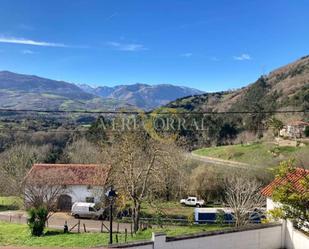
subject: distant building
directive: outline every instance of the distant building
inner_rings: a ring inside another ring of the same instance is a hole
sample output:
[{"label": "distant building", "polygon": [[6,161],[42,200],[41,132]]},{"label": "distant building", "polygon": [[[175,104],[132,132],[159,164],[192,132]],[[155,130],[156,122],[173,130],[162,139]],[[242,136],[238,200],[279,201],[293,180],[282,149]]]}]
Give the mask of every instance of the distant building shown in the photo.
[{"label": "distant building", "polygon": [[299,121],[296,121],[292,122],[283,127],[283,129],[281,129],[279,134],[283,137],[296,138],[300,138],[304,137],[304,132],[306,127],[309,126],[309,123],[307,122]]},{"label": "distant building", "polygon": [[59,197],[57,205],[59,210],[70,210],[73,203],[76,202],[99,202],[105,191],[110,171],[110,167],[101,165],[89,164],[34,164],[26,177],[26,181],[28,178],[33,184],[40,183],[37,185],[44,183],[51,185],[61,185],[64,191]]}]

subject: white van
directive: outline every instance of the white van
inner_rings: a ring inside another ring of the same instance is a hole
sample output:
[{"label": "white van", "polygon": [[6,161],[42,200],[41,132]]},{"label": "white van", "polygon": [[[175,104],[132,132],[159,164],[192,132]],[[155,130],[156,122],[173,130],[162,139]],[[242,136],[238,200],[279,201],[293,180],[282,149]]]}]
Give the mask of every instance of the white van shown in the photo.
[{"label": "white van", "polygon": [[75,202],[72,207],[71,211],[71,215],[75,217],[76,218],[83,218],[102,219],[103,217],[104,209],[102,208],[97,208],[95,207],[95,203],[77,202]]}]

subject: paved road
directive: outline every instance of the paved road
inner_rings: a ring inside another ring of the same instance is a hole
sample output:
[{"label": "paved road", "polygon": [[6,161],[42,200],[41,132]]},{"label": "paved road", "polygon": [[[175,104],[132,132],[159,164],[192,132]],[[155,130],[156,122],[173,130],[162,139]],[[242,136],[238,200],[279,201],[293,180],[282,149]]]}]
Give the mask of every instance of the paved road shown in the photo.
[{"label": "paved road", "polygon": [[[73,228],[72,231],[77,233],[78,229],[78,226],[74,226],[78,223],[78,220],[71,216],[65,213],[56,213],[49,219],[48,223],[48,227],[53,228],[59,229],[63,229],[66,220],[69,228],[69,229]],[[86,231],[99,232],[101,231],[102,223],[104,224],[103,229],[106,232],[109,227],[109,222],[107,221],[92,220],[88,219],[80,219],[80,229],[83,233],[84,229],[84,223],[85,225]],[[27,218],[26,212],[22,211],[6,211],[4,212],[0,212],[0,220],[15,223],[26,224]],[[131,230],[131,224],[125,223],[119,223],[113,222],[113,230],[117,232],[118,228],[120,232],[124,232],[126,228],[129,233]]]}]

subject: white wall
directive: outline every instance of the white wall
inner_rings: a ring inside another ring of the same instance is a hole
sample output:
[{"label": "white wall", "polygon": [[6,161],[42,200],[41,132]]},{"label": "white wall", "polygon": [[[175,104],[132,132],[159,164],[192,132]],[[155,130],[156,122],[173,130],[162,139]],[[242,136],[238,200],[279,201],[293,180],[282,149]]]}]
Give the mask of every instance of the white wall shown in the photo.
[{"label": "white wall", "polygon": [[280,208],[281,206],[281,204],[277,202],[275,202],[270,198],[268,197],[266,201],[267,209],[267,211],[272,210],[276,208]]},{"label": "white wall", "polygon": [[299,231],[294,228],[292,222],[288,221],[286,222],[284,222],[283,225],[286,226],[285,237],[285,248],[288,249],[308,249],[309,247],[309,236],[308,236],[303,233]]},{"label": "white wall", "polygon": [[115,245],[112,247],[123,248],[146,249],[283,249],[281,248],[290,249],[309,249],[309,236],[295,229],[291,222],[284,222],[281,224],[266,226],[262,228],[243,231],[226,232],[221,234],[217,234],[214,232],[200,234],[196,235],[171,238],[166,238],[166,234],[153,234],[152,243],[149,242],[145,244],[140,242],[124,245]]},{"label": "white wall", "polygon": [[282,234],[281,225],[267,228],[236,232],[228,233],[217,235],[206,236],[197,238],[188,239],[184,239],[163,243],[165,236],[161,235],[156,238],[154,245],[154,249],[217,249],[278,249],[282,248],[282,239],[281,232]]},{"label": "white wall", "polygon": [[66,194],[72,197],[72,203],[77,202],[84,202],[86,201],[86,197],[93,197],[95,198],[95,202],[99,202],[100,200],[100,195],[101,197],[103,193],[104,195],[104,188],[102,187],[93,187],[90,189],[88,189],[88,186],[84,185],[74,185],[70,186],[67,186],[67,189]]}]

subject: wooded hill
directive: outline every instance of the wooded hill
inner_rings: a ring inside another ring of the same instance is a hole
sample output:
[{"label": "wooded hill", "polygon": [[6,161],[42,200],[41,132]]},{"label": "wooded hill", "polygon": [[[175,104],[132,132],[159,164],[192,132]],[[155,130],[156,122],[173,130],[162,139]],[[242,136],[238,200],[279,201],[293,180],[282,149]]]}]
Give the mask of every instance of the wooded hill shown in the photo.
[{"label": "wooded hill", "polygon": [[260,77],[256,82],[238,90],[232,91],[225,91],[213,93],[207,93],[178,99],[168,104],[167,107],[187,110],[192,111],[244,111],[255,111],[257,108],[265,111],[270,110],[297,110],[309,108],[309,56],[305,56],[295,62],[282,67],[271,72],[270,74]]},{"label": "wooded hill", "polygon": [[[249,132],[261,138],[267,129],[267,120],[274,115],[285,123],[291,120],[309,120],[309,56],[305,56],[295,62],[289,64],[274,71],[267,75],[261,76],[256,82],[238,90],[203,94],[185,98],[181,98],[168,104],[166,107],[179,112],[187,111],[186,119],[206,119],[205,123],[208,129],[203,132],[193,132],[184,130],[180,131],[178,135],[185,138],[183,140],[190,144],[189,148],[196,148],[207,145],[219,145],[231,143],[243,132]],[[202,112],[235,112],[220,115],[210,114],[203,116]],[[297,111],[304,110],[308,112],[292,113],[276,113],[279,111]],[[202,114],[195,114],[200,112]]]}]

